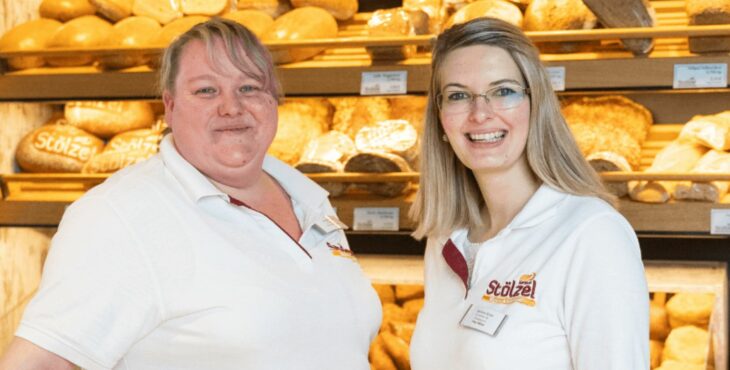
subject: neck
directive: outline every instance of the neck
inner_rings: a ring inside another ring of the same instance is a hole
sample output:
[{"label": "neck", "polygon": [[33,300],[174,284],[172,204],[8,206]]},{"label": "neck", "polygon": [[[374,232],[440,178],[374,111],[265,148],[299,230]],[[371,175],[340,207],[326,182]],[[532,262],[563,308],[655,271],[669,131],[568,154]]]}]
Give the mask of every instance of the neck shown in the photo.
[{"label": "neck", "polygon": [[226,194],[249,205],[256,202],[257,199],[262,199],[267,192],[271,187],[271,183],[273,180],[262,170],[252,177],[244,184],[228,185],[210,178],[209,179],[217,188]]}]

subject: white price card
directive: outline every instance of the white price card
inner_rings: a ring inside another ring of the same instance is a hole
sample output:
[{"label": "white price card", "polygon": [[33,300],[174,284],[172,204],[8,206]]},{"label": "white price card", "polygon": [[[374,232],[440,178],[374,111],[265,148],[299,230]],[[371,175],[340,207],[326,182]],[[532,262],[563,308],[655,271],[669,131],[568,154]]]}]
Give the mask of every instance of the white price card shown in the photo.
[{"label": "white price card", "polygon": [[556,67],[547,67],[546,70],[549,76],[552,87],[554,91],[565,91],[565,82],[566,70],[564,66],[560,66]]},{"label": "white price card", "polygon": [[714,235],[730,235],[730,209],[711,209],[711,228],[710,233]]},{"label": "white price card", "polygon": [[727,63],[707,63],[703,64],[674,64],[673,88],[678,89],[706,88],[717,87],[725,87],[728,85],[727,72]]},{"label": "white price card", "polygon": [[353,226],[353,230],[358,231],[399,231],[399,208],[395,207],[361,207],[354,209]]},{"label": "white price card", "polygon": [[407,94],[407,71],[383,71],[381,72],[362,72],[361,86],[360,91],[360,95],[382,95],[403,94]]}]

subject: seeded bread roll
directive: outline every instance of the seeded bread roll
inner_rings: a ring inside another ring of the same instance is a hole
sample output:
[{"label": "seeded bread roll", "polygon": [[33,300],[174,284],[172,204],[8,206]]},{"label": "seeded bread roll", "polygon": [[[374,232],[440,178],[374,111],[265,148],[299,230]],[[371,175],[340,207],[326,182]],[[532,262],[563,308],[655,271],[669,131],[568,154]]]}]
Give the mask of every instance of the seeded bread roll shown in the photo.
[{"label": "seeded bread roll", "polygon": [[[48,43],[49,48],[61,47],[80,48],[94,47],[103,45],[109,38],[113,30],[112,24],[94,15],[87,15],[72,20],[61,26]],[[55,66],[78,66],[92,63],[94,59],[92,56],[79,56],[77,57],[57,57],[47,58],[48,63]]]},{"label": "seeded bread roll", "polygon": [[[112,47],[140,47],[153,45],[157,36],[161,30],[160,24],[152,18],[140,16],[133,16],[124,19],[116,23],[113,27],[112,33],[105,44]],[[126,68],[145,64],[149,61],[149,57],[142,53],[130,53],[132,52],[121,55],[102,56],[99,61],[101,66],[105,68],[116,69]]]},{"label": "seeded bread roll", "polygon": [[68,21],[72,19],[87,15],[92,15],[96,13],[97,9],[87,0],[43,0],[39,7],[39,13],[42,18],[46,18],[55,19],[64,22]]},{"label": "seeded bread roll", "polygon": [[[287,41],[337,37],[338,27],[336,20],[330,13],[323,9],[314,7],[303,7],[292,10],[276,19],[273,26],[262,37],[262,41]],[[310,58],[318,54],[325,49],[321,47],[315,47],[311,48],[293,48],[272,50],[272,56],[275,64],[290,63],[305,60]]]},{"label": "seeded bread roll", "polygon": [[292,7],[289,0],[237,0],[237,8],[240,10],[257,10],[262,11],[268,14],[273,18],[277,18],[292,9]]},{"label": "seeded bread roll", "polygon": [[273,26],[274,22],[273,18],[268,14],[262,11],[254,10],[241,10],[229,13],[223,16],[223,18],[230,19],[244,26],[254,33],[257,37],[261,37],[269,28]]},{"label": "seeded bread roll", "polygon": [[178,1],[164,0],[135,0],[133,4],[132,11],[134,15],[151,17],[163,25],[165,25],[179,18],[184,17],[179,5]]},{"label": "seeded bread roll", "polygon": [[[730,0],[686,0],[686,10],[689,17],[689,25],[695,25],[730,24]],[[730,51],[730,37],[726,36],[714,36],[710,37],[689,37],[689,50],[694,53],[717,52],[725,52]]]},{"label": "seeded bread roll", "polygon": [[154,122],[154,113],[149,103],[141,101],[81,101],[79,102],[70,102],[65,105],[64,114],[68,124],[81,128],[102,138],[109,138],[120,133],[132,130],[151,127]]},{"label": "seeded bread roll", "polygon": [[116,22],[125,18],[131,16],[133,0],[89,0],[98,10],[99,13],[111,21]]},{"label": "seeded bread roll", "polygon": [[102,151],[104,144],[102,140],[76,127],[60,124],[49,124],[40,127],[27,135],[21,140],[16,151],[16,159],[21,169],[28,172],[55,173],[76,173],[80,172],[84,164],[95,154]]},{"label": "seeded bread roll", "polygon": [[523,16],[522,12],[516,5],[505,0],[480,0],[468,4],[460,9],[450,17],[444,26],[444,29],[447,29],[454,25],[464,23],[476,18],[483,17],[489,17],[501,19],[518,27],[522,27],[523,21]]},{"label": "seeded bread roll", "polygon": [[298,8],[310,6],[322,8],[330,13],[338,20],[343,21],[352,18],[358,11],[358,0],[291,0],[292,7]]},{"label": "seeded bread roll", "polygon": [[[18,25],[1,36],[0,41],[0,51],[17,50],[19,51],[42,50],[46,48],[50,40],[61,27],[62,23],[56,20],[41,18]],[[8,65],[14,69],[24,69],[42,67],[45,63],[45,59],[41,57],[16,57],[8,59]]]}]

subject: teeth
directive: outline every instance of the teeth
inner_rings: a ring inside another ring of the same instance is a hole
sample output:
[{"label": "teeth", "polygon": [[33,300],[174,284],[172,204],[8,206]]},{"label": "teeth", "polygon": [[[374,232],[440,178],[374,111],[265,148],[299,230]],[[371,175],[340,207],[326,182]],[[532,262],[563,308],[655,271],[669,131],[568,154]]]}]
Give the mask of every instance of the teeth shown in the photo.
[{"label": "teeth", "polygon": [[505,137],[506,131],[501,130],[496,132],[479,134],[468,134],[468,136],[472,141],[479,142],[495,142],[500,140]]}]

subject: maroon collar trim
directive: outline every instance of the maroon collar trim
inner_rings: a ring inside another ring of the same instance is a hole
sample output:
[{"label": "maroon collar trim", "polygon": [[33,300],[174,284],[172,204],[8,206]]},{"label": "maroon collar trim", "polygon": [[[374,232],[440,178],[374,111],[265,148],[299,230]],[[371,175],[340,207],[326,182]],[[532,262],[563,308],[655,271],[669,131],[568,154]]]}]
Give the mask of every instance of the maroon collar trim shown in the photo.
[{"label": "maroon collar trim", "polygon": [[446,262],[449,266],[457,275],[462,281],[466,290],[468,291],[468,269],[466,261],[462,254],[450,238],[444,245],[442,250],[442,254]]}]

